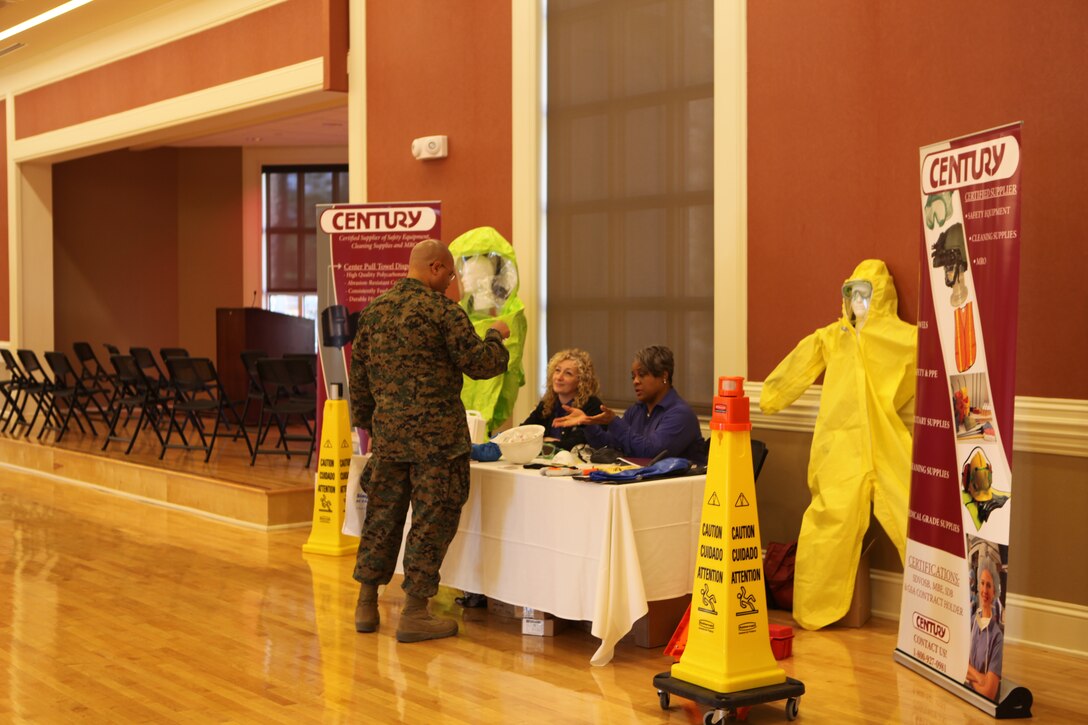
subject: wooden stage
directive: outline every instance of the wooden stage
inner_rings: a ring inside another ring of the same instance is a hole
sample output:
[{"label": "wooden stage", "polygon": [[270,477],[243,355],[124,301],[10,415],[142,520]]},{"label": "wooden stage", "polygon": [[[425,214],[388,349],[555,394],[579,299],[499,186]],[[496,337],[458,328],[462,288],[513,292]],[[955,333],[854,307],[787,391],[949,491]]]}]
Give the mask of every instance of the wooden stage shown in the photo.
[{"label": "wooden stage", "polygon": [[204,452],[168,449],[163,460],[159,460],[159,445],[152,432],[142,431],[130,455],[124,453],[125,443],[112,442],[106,452],[101,451],[104,435],[98,421],[99,436],[79,432],[74,423],[59,444],[53,443],[51,430],[40,441],[36,440],[38,425],[29,438],[0,433],[0,465],[44,474],[116,492],[123,495],[245,526],[270,530],[309,525],[312,519],[314,479],[317,459],[315,454],[312,469],[306,469],[306,455],[259,455],[254,466],[249,466],[249,454],[243,439],[232,441],[229,434],[218,436],[210,461],[204,464]]}]

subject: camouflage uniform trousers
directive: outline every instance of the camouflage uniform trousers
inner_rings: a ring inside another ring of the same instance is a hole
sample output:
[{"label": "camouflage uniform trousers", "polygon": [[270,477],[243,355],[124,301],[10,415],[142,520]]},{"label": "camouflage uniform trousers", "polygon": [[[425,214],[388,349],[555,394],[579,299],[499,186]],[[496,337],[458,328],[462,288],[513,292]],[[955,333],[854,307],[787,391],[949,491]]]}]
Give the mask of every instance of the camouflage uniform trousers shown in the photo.
[{"label": "camouflage uniform trousers", "polygon": [[403,590],[410,595],[428,599],[437,593],[440,577],[439,571],[449,545],[456,532],[462,508],[468,497],[470,476],[469,455],[465,454],[447,461],[429,462],[402,462],[381,460],[373,455],[362,473],[361,487],[368,495],[366,516],[353,576],[358,582],[382,585],[390,581],[394,573],[402,541],[404,523],[411,502],[412,520],[405,545]]}]

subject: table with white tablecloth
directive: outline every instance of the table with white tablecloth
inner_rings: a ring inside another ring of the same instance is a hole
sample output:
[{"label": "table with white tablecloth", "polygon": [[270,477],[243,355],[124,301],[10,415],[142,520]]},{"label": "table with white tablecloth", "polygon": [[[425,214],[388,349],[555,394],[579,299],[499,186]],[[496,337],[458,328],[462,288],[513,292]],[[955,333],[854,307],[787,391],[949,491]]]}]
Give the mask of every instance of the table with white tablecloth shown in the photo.
[{"label": "table with white tablecloth", "polygon": [[648,602],[681,597],[691,592],[705,475],[615,485],[578,481],[568,477],[547,477],[534,470],[501,462],[472,464],[471,492],[441,571],[442,584],[550,613],[560,618],[592,621],[591,633],[602,641],[591,662],[602,666],[610,661],[616,644],[648,610]]}]

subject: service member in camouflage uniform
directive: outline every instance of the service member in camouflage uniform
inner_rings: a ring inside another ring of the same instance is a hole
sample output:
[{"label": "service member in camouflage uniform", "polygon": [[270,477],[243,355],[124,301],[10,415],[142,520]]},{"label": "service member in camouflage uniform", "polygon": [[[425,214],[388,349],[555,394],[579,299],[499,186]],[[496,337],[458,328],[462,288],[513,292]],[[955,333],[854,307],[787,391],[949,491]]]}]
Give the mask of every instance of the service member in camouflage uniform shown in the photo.
[{"label": "service member in camouflage uniform", "polygon": [[349,385],[353,424],[371,434],[371,458],[362,475],[361,485],[369,500],[353,578],[362,583],[356,613],[356,631],[373,633],[378,626],[377,588],[391,580],[397,562],[409,501],[414,512],[405,547],[403,588],[407,596],[396,635],[400,642],[412,642],[456,635],[457,622],[433,617],[427,610],[428,601],[438,590],[440,567],[468,496],[470,440],[461,396],[462,373],[474,379],[487,379],[506,371],[509,355],[503,343],[510,330],[499,320],[481,340],[463,309],[443,294],[454,277],[454,262],[446,246],[435,239],[417,243],[410,255],[408,275],[363,309],[353,346]]}]

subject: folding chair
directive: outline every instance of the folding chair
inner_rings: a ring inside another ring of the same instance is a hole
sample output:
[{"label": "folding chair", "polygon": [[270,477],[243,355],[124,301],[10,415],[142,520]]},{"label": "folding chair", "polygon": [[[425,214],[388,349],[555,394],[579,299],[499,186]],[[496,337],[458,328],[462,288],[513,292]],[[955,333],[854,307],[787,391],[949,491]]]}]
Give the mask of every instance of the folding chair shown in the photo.
[{"label": "folding chair", "polygon": [[[146,378],[143,372],[131,355],[111,355],[110,360],[115,372],[116,387],[110,402],[109,419],[109,430],[101,450],[106,451],[111,441],[127,442],[126,455],[130,453],[140,432],[145,426],[151,429],[161,445],[164,441],[158,427],[162,415],[163,403],[158,394],[158,387]],[[125,425],[130,418],[133,411],[138,408],[140,412],[135,427],[129,437],[122,435],[119,426],[121,412],[129,413]]]},{"label": "folding chair", "polygon": [[36,354],[30,349],[17,349],[17,355],[25,378],[24,387],[30,398],[34,400],[36,408],[34,414],[26,428],[25,437],[29,436],[40,415],[44,412],[43,426],[56,428],[60,425],[53,414],[52,394],[53,386],[42,368]]},{"label": "folding chair", "polygon": [[129,352],[148,381],[157,388],[160,393],[168,392],[170,388],[170,384],[168,379],[159,366],[151,350],[146,347],[131,347]]},{"label": "folding chair", "polygon": [[758,479],[760,473],[768,453],[768,448],[763,441],[756,439],[751,439],[750,444],[753,464],[754,478]]},{"label": "folding chair", "polygon": [[113,387],[112,377],[107,368],[100,363],[89,342],[75,342],[72,347],[80,364],[79,379],[92,394],[98,407],[104,411],[107,406]]},{"label": "folding chair", "polygon": [[[46,416],[47,421],[53,413],[58,421],[55,442],[60,443],[74,416],[81,432],[86,432],[77,414],[81,414],[87,423],[93,436],[98,434],[91,420],[88,406],[93,405],[102,420],[107,420],[107,416],[95,396],[102,389],[87,387],[76,373],[66,355],[56,351],[45,352],[46,361],[53,372],[51,407]],[[62,403],[65,407],[62,421],[57,406]],[[47,427],[51,426],[43,425],[37,437],[41,439]]]},{"label": "folding chair", "polygon": [[[302,453],[301,449],[290,449],[290,442],[307,442],[307,467],[311,465],[316,436],[315,431],[316,424],[310,425],[316,417],[316,378],[310,361],[299,358],[262,358],[256,363],[260,384],[264,393],[256,435],[253,440],[251,465],[255,465],[257,454],[284,454],[290,459],[292,453]],[[280,437],[276,447],[261,447],[274,423],[277,428]],[[306,433],[299,433],[297,423],[293,433],[290,429],[292,419],[304,427]]]},{"label": "folding chair", "polygon": [[[159,458],[163,458],[167,448],[180,448],[186,450],[204,450],[206,463],[209,459],[217,439],[221,422],[230,424],[226,417],[226,410],[231,410],[237,417],[237,412],[228,401],[213,364],[208,358],[167,357],[165,361],[175,390],[174,401],[168,412],[167,431]],[[184,432],[186,422],[190,424],[201,441],[200,445],[189,444]],[[206,434],[206,423],[202,416],[210,413],[214,415],[214,423],[210,435]],[[180,444],[170,442],[175,430],[182,440]],[[246,434],[247,449],[252,450]]]},{"label": "folding chair", "polygon": [[[209,397],[192,364],[192,359],[186,356],[164,356],[170,381],[174,388],[173,403],[165,412],[166,418],[166,433],[159,456],[160,461],[168,448],[191,450],[199,449],[205,451],[205,462],[210,456],[211,448],[204,431],[204,424],[200,417],[201,413],[217,411],[218,402]],[[184,431],[189,423],[200,440],[200,445],[193,445],[189,443]],[[212,434],[212,443],[218,432],[219,418],[217,413]],[[175,431],[181,439],[181,443],[170,443]]]},{"label": "folding chair", "polygon": [[0,431],[5,432],[10,427],[14,430],[17,426],[30,424],[23,415],[23,410],[26,398],[25,383],[25,377],[14,356],[9,349],[0,349],[3,356],[3,363],[8,375],[7,379],[0,381],[0,393],[3,399],[3,404],[0,408]]},{"label": "folding chair", "polygon": [[[267,353],[262,350],[243,350],[240,355],[242,363],[247,375],[247,392],[241,415],[243,429],[248,425],[249,413],[251,403],[255,405],[258,410],[264,401],[264,392],[257,371],[257,360],[268,357]],[[232,439],[236,439],[238,434],[236,433]]]},{"label": "folding chair", "polygon": [[187,349],[178,347],[164,347],[160,348],[159,355],[165,365],[169,357],[191,357]]},{"label": "folding chair", "polygon": [[108,372],[100,363],[91,346],[88,342],[74,342],[73,349],[81,368],[80,373],[80,379],[89,384],[97,386],[107,385],[111,379]]}]

